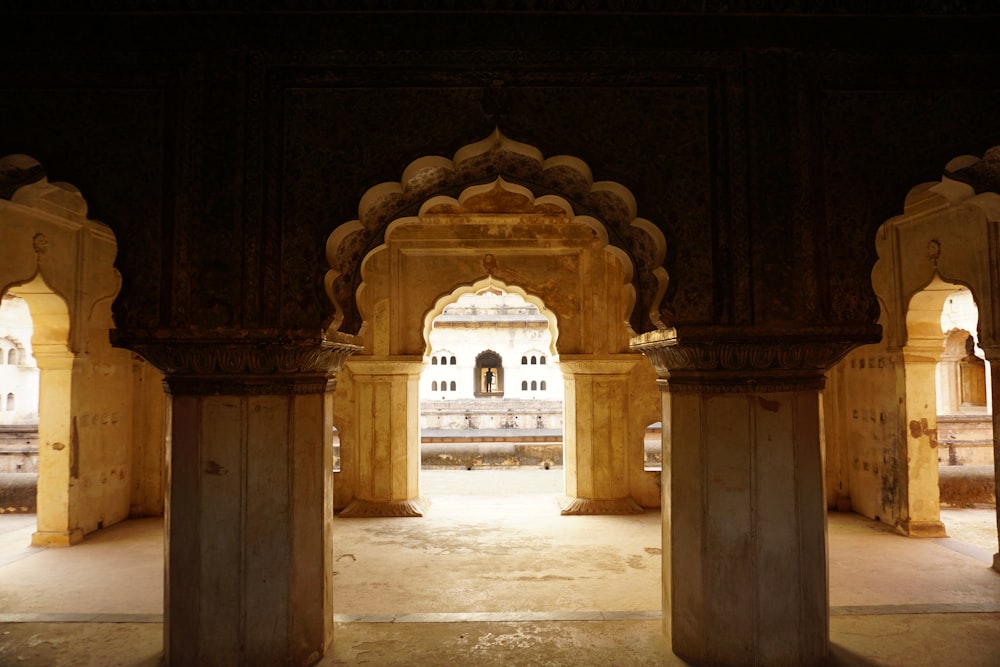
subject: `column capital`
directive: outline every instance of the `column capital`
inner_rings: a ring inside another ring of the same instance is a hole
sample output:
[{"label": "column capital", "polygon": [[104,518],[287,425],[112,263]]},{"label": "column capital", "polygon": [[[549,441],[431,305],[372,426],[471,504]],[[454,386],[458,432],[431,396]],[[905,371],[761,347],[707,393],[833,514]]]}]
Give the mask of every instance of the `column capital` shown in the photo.
[{"label": "column capital", "polygon": [[710,326],[655,330],[632,338],[630,348],[647,355],[657,372],[662,390],[678,393],[735,393],[819,390],[824,387],[824,373],[853,348],[859,345],[879,341],[881,328],[876,324],[864,327],[754,328]]},{"label": "column capital", "polygon": [[189,332],[157,331],[137,339],[116,338],[115,342],[140,354],[165,374],[165,389],[172,395],[275,395],[321,393],[331,389],[337,373],[347,358],[362,348],[347,337],[334,339],[298,331],[258,330],[193,331]]},{"label": "column capital", "polygon": [[349,366],[351,372],[357,375],[418,375],[424,370],[423,356],[417,355],[379,357],[364,355],[357,355],[344,363]]}]

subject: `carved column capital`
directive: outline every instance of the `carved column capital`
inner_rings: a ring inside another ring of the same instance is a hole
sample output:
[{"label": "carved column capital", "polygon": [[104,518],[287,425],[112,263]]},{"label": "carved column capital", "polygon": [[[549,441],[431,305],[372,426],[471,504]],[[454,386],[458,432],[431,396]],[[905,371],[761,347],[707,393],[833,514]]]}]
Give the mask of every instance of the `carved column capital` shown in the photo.
[{"label": "carved column capital", "polygon": [[336,375],[348,357],[362,348],[346,340],[337,340],[273,330],[235,331],[216,332],[213,336],[200,335],[196,332],[179,335],[175,332],[155,332],[138,340],[117,338],[115,342],[141,354],[165,375],[164,386],[171,395],[275,395],[321,393],[333,389]]},{"label": "carved column capital", "polygon": [[649,357],[659,377],[661,389],[675,393],[733,393],[820,390],[824,385],[824,373],[855,346],[879,341],[879,329],[876,324],[866,328],[818,327],[814,328],[774,329],[722,327],[714,326],[656,330],[632,338],[630,348]]}]

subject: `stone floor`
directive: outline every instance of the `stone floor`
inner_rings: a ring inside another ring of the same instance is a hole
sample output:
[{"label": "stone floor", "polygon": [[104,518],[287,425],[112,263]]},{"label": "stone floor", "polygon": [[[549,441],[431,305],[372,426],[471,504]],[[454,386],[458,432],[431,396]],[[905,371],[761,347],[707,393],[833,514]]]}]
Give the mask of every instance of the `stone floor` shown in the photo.
[{"label": "stone floor", "polygon": [[[665,646],[660,633],[660,523],[657,511],[630,517],[560,517],[556,503],[562,471],[457,471],[425,471],[421,484],[431,503],[423,519],[334,519],[335,644],[322,666],[464,665],[493,666],[682,665]],[[924,540],[901,538],[886,527],[855,515],[833,514],[829,519],[832,665],[930,665],[1000,666],[1000,575],[988,567],[996,548],[995,515],[991,509],[949,509],[943,513],[951,538]],[[0,666],[153,666],[159,664],[162,645],[162,522],[154,519],[134,520],[105,529],[68,550],[27,547],[34,521],[33,515],[0,515]]]}]

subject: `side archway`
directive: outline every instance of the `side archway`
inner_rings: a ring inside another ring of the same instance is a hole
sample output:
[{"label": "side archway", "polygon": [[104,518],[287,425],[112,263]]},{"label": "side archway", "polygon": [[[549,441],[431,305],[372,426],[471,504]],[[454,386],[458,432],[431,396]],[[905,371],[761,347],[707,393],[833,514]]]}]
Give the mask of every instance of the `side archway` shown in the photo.
[{"label": "side archway", "polygon": [[32,347],[40,371],[39,448],[36,545],[67,546],[80,541],[85,534],[135,515],[163,514],[164,490],[165,399],[157,372],[127,351],[111,347],[108,332],[113,326],[110,306],[122,283],[114,264],[117,248],[114,234],[106,225],[88,218],[86,202],[73,185],[49,182],[41,166],[28,156],[16,155],[0,159],[0,227],[5,242],[0,246],[0,293],[12,291],[27,302],[34,328]]},{"label": "side archway", "polygon": [[[905,199],[903,213],[883,223],[875,240],[879,259],[872,270],[872,283],[881,307],[882,343],[857,348],[830,372],[825,404],[828,451],[827,456],[828,505],[878,518],[910,536],[944,535],[937,498],[937,448],[935,368],[944,351],[945,335],[940,321],[944,301],[963,287],[970,290],[979,308],[978,340],[993,368],[1000,355],[1000,220],[1000,183],[997,179],[1000,147],[989,150],[982,159],[969,156],[957,157],[946,166],[942,180],[914,187]],[[993,397],[994,457],[998,430],[995,391]],[[993,370],[991,379],[994,390],[1000,380]],[[1000,556],[994,556],[994,567],[1000,567]]]}]

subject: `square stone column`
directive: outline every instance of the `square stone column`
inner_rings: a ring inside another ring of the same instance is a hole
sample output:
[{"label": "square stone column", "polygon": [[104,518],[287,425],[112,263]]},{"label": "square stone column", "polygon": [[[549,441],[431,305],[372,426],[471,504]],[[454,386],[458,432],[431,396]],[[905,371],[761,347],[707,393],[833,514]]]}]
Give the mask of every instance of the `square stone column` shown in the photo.
[{"label": "square stone column", "polygon": [[[1000,488],[1000,362],[1000,344],[981,344],[987,356],[989,373],[990,403],[992,412],[993,434],[993,446],[995,477],[995,491]],[[998,548],[993,557],[993,569],[1000,572],[1000,542]],[[1000,502],[996,507],[998,536],[1000,536]]]},{"label": "square stone column", "polygon": [[332,421],[333,377],[352,346],[314,343],[310,345],[246,344],[191,341],[168,346],[134,346],[164,370],[171,403],[167,513],[164,651],[167,665],[301,666],[318,662],[332,640]]},{"label": "square stone column", "polygon": [[564,355],[559,360],[565,383],[564,414],[564,467],[566,479],[566,497],[561,503],[563,515],[621,514],[642,513],[642,509],[631,496],[628,467],[630,446],[642,447],[641,442],[630,443],[632,389],[631,374],[637,363],[645,361],[635,353],[605,357]]},{"label": "square stone column", "polygon": [[820,395],[824,372],[853,345],[822,330],[810,337],[714,329],[695,332],[687,342],[673,330],[657,330],[632,339],[632,348],[647,355],[657,371],[663,396],[664,631],[676,654],[693,665],[755,665],[794,666],[826,664],[829,647],[829,618],[824,471],[820,424]]},{"label": "square stone column", "polygon": [[348,362],[353,384],[347,422],[339,425],[342,442],[342,474],[351,475],[355,497],[340,513],[340,517],[391,517],[422,516],[423,512],[419,496],[419,378],[424,365],[421,356],[392,359],[357,357]]},{"label": "square stone column", "polygon": [[791,665],[823,664],[827,651],[828,616],[825,519],[818,391],[725,393],[667,393],[672,418],[671,485],[670,611],[673,648],[676,654],[697,664],[739,665],[744,664]]}]

